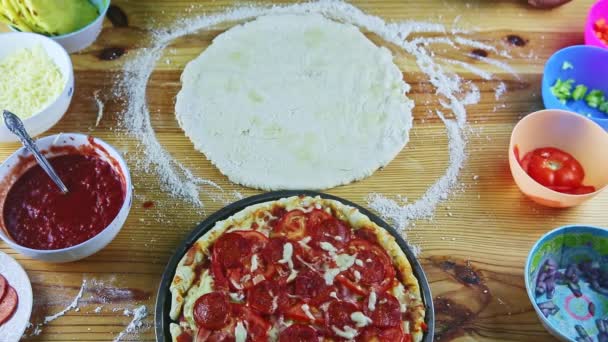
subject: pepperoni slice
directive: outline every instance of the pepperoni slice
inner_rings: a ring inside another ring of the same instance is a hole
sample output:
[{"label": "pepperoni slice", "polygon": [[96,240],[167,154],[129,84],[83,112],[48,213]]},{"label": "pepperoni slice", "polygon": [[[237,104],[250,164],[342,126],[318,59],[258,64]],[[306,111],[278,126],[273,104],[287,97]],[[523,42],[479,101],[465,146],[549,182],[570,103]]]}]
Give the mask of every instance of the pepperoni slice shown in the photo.
[{"label": "pepperoni slice", "polygon": [[326,286],[324,279],[320,275],[313,271],[309,269],[304,269],[298,273],[294,281],[295,285],[294,291],[294,295],[298,296],[303,299],[311,299],[316,297],[323,291]]},{"label": "pepperoni slice", "polygon": [[277,310],[278,304],[278,299],[280,292],[280,287],[276,282],[270,281],[264,281],[249,289],[247,296],[248,305],[253,309],[264,314],[273,314]]},{"label": "pepperoni slice", "polygon": [[6,293],[7,287],[8,287],[8,283],[6,279],[1,275],[0,276],[0,300],[1,302],[3,298]]},{"label": "pepperoni slice", "polygon": [[194,305],[194,319],[197,324],[198,325],[208,329],[217,330],[227,325],[230,319],[230,304],[228,294],[221,292],[213,292],[206,294],[197,299]]},{"label": "pepperoni slice", "polygon": [[352,266],[349,270],[345,272],[343,277],[339,277],[338,280],[343,282],[347,286],[357,293],[367,293],[370,289],[374,289],[377,293],[382,293],[392,285],[395,274],[395,270],[389,257],[385,251],[380,246],[361,239],[351,240],[347,248],[348,253],[352,255],[356,253],[357,259],[361,261]]},{"label": "pepperoni slice", "polygon": [[362,260],[364,264],[363,266],[355,265],[354,268],[360,272],[361,276],[361,283],[367,285],[377,284],[382,282],[387,276],[387,267],[389,261],[376,251],[365,250],[358,253],[358,257]]},{"label": "pepperoni slice", "polygon": [[388,293],[384,293],[379,295],[376,302],[375,310],[371,312],[367,306],[365,306],[365,314],[372,319],[372,323],[374,326],[383,328],[388,327],[395,327],[400,325],[401,321],[401,316],[400,303],[396,297]]},{"label": "pepperoni slice", "polygon": [[262,257],[266,263],[273,265],[275,269],[279,274],[279,277],[273,278],[280,283],[285,283],[291,273],[291,269],[287,263],[279,263],[283,258],[283,253],[286,243],[290,243],[292,247],[292,260],[294,263],[294,267],[299,264],[298,257],[302,255],[302,247],[296,242],[291,241],[284,237],[275,237],[270,239],[269,243],[262,252]]},{"label": "pepperoni slice", "polygon": [[326,286],[324,283],[324,287],[323,290],[319,291],[318,295],[312,299],[310,301],[311,304],[315,306],[319,307],[324,303],[329,302],[335,299],[331,294],[334,293],[336,297],[340,298],[338,292],[338,288],[335,286]]},{"label": "pepperoni slice", "polygon": [[306,231],[307,217],[305,213],[300,210],[295,209],[289,212],[282,217],[275,226],[271,235],[271,237],[279,236],[283,236],[291,240],[297,240],[305,236],[306,236]]},{"label": "pepperoni slice", "polygon": [[358,311],[358,307],[354,304],[349,302],[343,301],[334,301],[330,303],[330,304],[326,313],[326,320],[329,330],[333,326],[339,329],[344,329],[345,326],[353,327],[354,323],[350,317],[352,313]]},{"label": "pepperoni slice", "polygon": [[279,342],[319,342],[319,335],[316,329],[308,325],[297,324],[293,324],[286,329],[281,332],[279,336]]},{"label": "pepperoni slice", "polygon": [[268,238],[262,234],[256,231],[235,231],[221,235],[214,244],[213,251],[216,261],[219,261],[223,267],[230,268],[242,266],[243,261],[246,260],[256,253],[264,248],[268,242]]},{"label": "pepperoni slice", "polygon": [[282,313],[284,314],[289,311],[298,303],[298,299],[289,294],[286,290],[280,292],[278,300],[278,310]]},{"label": "pepperoni slice", "polygon": [[272,266],[265,262],[262,257],[257,257],[258,265],[252,273],[253,266],[252,259],[253,255],[259,255],[265,248],[269,242],[268,238],[262,234],[256,231],[234,231],[221,236],[215,243],[213,249],[211,268],[217,284],[217,289],[225,290],[231,288],[238,291],[249,288],[259,281],[253,281],[258,274],[263,276],[263,279],[269,279],[273,274],[275,270]]},{"label": "pepperoni slice", "polygon": [[7,287],[6,293],[4,297],[0,303],[0,325],[4,323],[10,319],[16,310],[18,306],[18,297],[17,293],[14,288],[9,285]]},{"label": "pepperoni slice", "polygon": [[320,242],[328,242],[338,248],[343,247],[348,242],[350,235],[350,229],[346,224],[330,215],[330,214],[322,210],[315,209],[308,214],[308,223],[307,228],[312,238],[311,245],[319,249]]},{"label": "pepperoni slice", "polygon": [[[286,238],[282,237],[271,237],[266,247],[262,252],[262,258],[269,263],[273,264],[278,263],[278,261],[282,260],[283,256],[283,252],[285,243],[290,242]],[[295,244],[292,243],[292,246],[295,247]]]},{"label": "pepperoni slice", "polygon": [[243,255],[248,255],[251,248],[247,240],[243,238],[240,234],[234,233],[226,233],[216,240],[213,247],[213,254],[216,256],[215,261],[220,262],[220,265],[227,268],[240,266],[240,263]]}]

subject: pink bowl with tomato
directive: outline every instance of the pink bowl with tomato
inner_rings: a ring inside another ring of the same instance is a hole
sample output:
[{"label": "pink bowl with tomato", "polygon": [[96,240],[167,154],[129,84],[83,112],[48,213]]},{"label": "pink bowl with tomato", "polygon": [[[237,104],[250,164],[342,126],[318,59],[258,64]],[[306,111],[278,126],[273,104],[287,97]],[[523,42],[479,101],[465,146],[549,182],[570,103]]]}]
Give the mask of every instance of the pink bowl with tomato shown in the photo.
[{"label": "pink bowl with tomato", "polygon": [[[509,165],[515,182],[523,193],[534,201],[545,206],[562,208],[576,206],[594,197],[605,189],[608,185],[608,133],[591,120],[572,112],[550,109],[532,113],[522,119],[513,129],[509,149]],[[564,180],[564,184],[547,185],[548,180]],[[575,185],[573,179],[579,180]]]}]

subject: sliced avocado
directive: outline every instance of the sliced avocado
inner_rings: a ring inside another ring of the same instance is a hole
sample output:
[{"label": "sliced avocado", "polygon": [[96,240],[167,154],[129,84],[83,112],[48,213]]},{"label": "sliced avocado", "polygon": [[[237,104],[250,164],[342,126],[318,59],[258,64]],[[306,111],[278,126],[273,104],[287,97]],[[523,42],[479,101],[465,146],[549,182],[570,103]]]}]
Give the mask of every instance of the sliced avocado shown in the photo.
[{"label": "sliced avocado", "polygon": [[35,32],[42,34],[49,35],[43,28],[39,26],[31,13],[29,8],[25,5],[23,1],[17,0],[7,0],[12,2],[13,8],[19,12],[19,15],[28,26]]},{"label": "sliced avocado", "polygon": [[27,21],[24,20],[23,16],[21,16],[19,11],[10,0],[0,0],[0,11],[1,17],[8,20],[8,24],[16,28],[21,31],[26,32],[30,32],[34,31]]},{"label": "sliced avocado", "polygon": [[50,35],[60,35],[70,33],[78,30],[84,27],[96,19],[99,14],[97,9],[89,0],[20,0],[26,8],[27,6],[27,11],[36,25],[37,28],[41,28],[46,33]]}]

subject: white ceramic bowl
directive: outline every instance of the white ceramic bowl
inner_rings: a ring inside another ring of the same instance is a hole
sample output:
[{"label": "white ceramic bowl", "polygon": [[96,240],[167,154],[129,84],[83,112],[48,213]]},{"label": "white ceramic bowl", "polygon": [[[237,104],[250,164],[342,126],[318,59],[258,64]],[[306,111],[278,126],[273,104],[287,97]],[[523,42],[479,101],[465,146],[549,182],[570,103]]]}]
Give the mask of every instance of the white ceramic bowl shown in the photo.
[{"label": "white ceramic bowl", "polygon": [[[126,163],[117,151],[108,144],[97,138],[92,138],[93,144],[89,141],[90,136],[74,133],[64,133],[59,135],[53,135],[39,139],[36,143],[39,149],[48,157],[60,155],[49,151],[49,147],[68,146],[89,146],[93,147],[101,159],[109,162],[123,178],[125,189],[125,198],[122,206],[114,220],[96,236],[80,244],[67,248],[51,250],[38,250],[25,247],[18,244],[10,237],[4,226],[3,212],[4,200],[12,184],[19,178],[20,174],[13,173],[21,158],[31,156],[24,148],[19,149],[0,165],[0,238],[6,242],[9,246],[20,253],[33,258],[48,262],[69,262],[85,258],[99,251],[111,242],[123,226],[128,216],[132,201],[132,185],[129,171]],[[25,172],[29,168],[25,168],[21,173]]]},{"label": "white ceramic bowl", "polygon": [[[36,136],[46,131],[56,124],[63,116],[67,110],[71,102],[74,88],[74,79],[72,63],[70,57],[62,46],[47,37],[38,34],[14,32],[0,34],[0,60],[19,49],[26,48],[31,48],[39,45],[43,47],[46,52],[57,66],[64,77],[66,82],[61,92],[58,97],[39,112],[23,120],[25,127],[31,136]],[[17,137],[9,131],[2,121],[0,124],[0,143],[13,142],[18,141]]]},{"label": "white ceramic bowl", "polygon": [[[80,51],[91,45],[98,37],[102,29],[103,20],[110,5],[110,0],[88,0],[98,9],[99,15],[97,18],[86,26],[77,31],[62,35],[50,37],[65,48],[69,54]],[[15,27],[9,26],[12,31],[19,31],[14,28]]]}]

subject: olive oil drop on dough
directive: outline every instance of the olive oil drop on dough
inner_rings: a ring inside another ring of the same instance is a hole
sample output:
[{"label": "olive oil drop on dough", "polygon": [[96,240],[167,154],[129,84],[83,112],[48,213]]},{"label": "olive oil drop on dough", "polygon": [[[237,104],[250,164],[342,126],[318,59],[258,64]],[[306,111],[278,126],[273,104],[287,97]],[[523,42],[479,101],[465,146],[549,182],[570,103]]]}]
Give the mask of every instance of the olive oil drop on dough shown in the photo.
[{"label": "olive oil drop on dough", "polygon": [[408,142],[412,119],[413,102],[404,95],[410,88],[403,80],[401,71],[393,62],[391,53],[385,48],[376,46],[353,25],[336,22],[317,14],[264,16],[246,24],[237,26],[218,36],[203,53],[187,65],[182,75],[182,88],[177,97],[176,114],[179,124],[196,147],[232,181],[244,185],[267,190],[284,189],[325,189],[368,177],[377,169],[388,164]]}]

